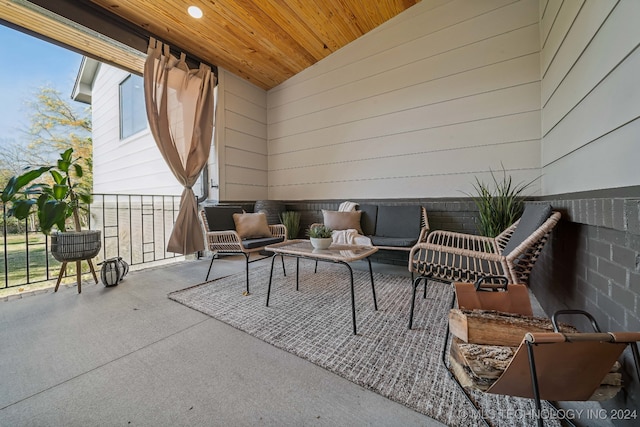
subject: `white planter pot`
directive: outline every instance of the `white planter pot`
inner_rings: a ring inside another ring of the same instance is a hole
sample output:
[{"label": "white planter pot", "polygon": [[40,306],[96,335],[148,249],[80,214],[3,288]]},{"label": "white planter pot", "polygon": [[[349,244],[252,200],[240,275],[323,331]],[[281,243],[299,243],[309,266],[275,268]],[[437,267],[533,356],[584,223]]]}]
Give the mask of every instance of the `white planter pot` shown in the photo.
[{"label": "white planter pot", "polygon": [[328,249],[330,246],[332,242],[332,238],[310,238],[311,243],[314,248],[317,249]]}]

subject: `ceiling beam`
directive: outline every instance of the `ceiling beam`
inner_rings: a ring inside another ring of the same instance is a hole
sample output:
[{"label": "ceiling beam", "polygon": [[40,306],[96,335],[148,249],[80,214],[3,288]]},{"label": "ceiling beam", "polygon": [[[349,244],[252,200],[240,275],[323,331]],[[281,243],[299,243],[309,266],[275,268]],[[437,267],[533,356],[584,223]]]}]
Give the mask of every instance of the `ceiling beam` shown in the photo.
[{"label": "ceiling beam", "polygon": [[[21,9],[27,22],[15,22],[21,19],[6,19],[0,8],[0,19],[10,23],[12,28],[21,30],[35,36],[103,62],[140,74],[142,73],[149,40],[152,36],[162,41],[158,37],[106,10],[86,0],[29,0],[0,0],[0,5],[7,3]],[[62,22],[54,25],[55,29],[48,30],[55,19],[50,16],[37,18],[35,11],[38,7],[75,23],[75,27],[82,26],[99,34],[93,42],[87,40],[87,35],[78,34],[77,38],[70,33],[80,32],[72,28],[61,30]],[[129,48],[129,56],[138,56],[137,61],[126,57],[123,61],[117,57],[121,54],[113,44],[109,47],[109,38]],[[189,67],[197,68],[202,61],[196,56],[186,51]],[[44,20],[40,26],[33,22],[38,19]],[[179,52],[172,48],[172,53],[179,57]],[[218,68],[210,64],[215,74]]]}]

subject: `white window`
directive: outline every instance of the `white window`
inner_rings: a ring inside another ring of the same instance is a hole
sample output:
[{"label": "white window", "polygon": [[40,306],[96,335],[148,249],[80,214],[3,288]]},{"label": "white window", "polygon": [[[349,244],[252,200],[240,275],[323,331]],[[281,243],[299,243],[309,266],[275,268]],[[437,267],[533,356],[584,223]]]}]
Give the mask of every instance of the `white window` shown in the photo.
[{"label": "white window", "polygon": [[132,74],[120,83],[119,93],[120,97],[120,140],[124,139],[147,128],[147,120],[145,108],[143,81],[142,77]]}]

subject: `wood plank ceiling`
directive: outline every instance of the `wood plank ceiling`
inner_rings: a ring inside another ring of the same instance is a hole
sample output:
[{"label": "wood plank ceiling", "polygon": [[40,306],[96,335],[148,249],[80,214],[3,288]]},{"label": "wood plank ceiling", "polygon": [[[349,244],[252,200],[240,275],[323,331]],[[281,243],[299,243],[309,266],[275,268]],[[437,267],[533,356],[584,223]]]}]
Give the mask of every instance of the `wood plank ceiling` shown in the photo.
[{"label": "wood plank ceiling", "polygon": [[[109,11],[169,44],[174,48],[190,53],[201,60],[221,67],[246,79],[264,89],[270,89],[315,63],[410,7],[421,0],[207,0],[175,0],[169,1],[147,0],[90,0],[96,5]],[[187,8],[192,5],[199,7],[204,15],[200,20],[188,16]]]}]

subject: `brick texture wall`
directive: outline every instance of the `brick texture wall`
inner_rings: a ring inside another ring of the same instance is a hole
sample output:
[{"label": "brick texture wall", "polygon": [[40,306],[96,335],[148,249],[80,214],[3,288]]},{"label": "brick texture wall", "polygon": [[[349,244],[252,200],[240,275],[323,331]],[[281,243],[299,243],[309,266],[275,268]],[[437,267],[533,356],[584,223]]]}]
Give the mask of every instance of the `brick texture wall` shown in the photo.
[{"label": "brick texture wall", "polygon": [[[530,285],[538,300],[547,313],[566,308],[586,310],[595,317],[602,330],[619,331],[640,331],[640,198],[593,198],[589,199],[558,199],[548,200],[554,208],[562,212],[563,218],[552,234],[549,244],[545,248],[532,273]],[[624,359],[627,387],[611,401],[602,402],[604,408],[640,409],[640,380],[631,375],[633,363],[631,353],[627,349]],[[637,420],[617,421],[616,425],[637,425]],[[582,326],[585,330],[589,326],[583,322]]]}]

